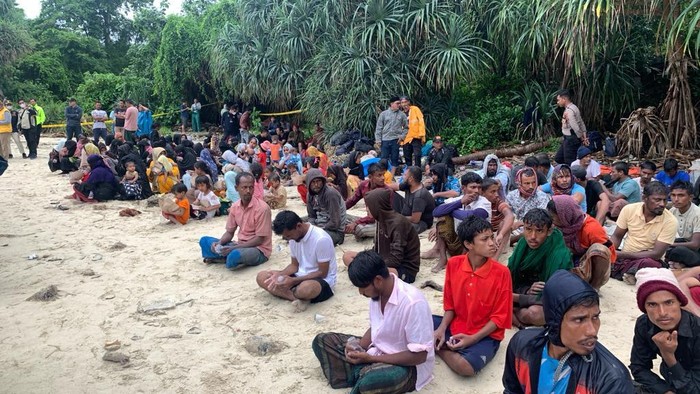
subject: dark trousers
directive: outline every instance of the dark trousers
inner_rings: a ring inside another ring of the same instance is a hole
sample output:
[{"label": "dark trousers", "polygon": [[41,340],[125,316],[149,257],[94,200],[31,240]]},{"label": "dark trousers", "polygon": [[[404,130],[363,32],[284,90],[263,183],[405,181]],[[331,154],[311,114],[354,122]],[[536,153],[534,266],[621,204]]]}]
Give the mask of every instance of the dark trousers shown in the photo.
[{"label": "dark trousers", "polygon": [[422,141],[419,139],[412,139],[411,143],[403,145],[403,150],[405,161],[406,166],[416,166],[421,168],[422,148]]},{"label": "dark trousers", "polygon": [[392,167],[398,166],[399,154],[399,147],[398,138],[393,140],[383,140],[381,143],[381,159],[388,159]]},{"label": "dark trousers", "polygon": [[66,140],[70,140],[74,138],[77,140],[82,134],[82,129],[80,125],[67,125],[66,128]]},{"label": "dark trousers", "polygon": [[29,158],[37,158],[37,149],[39,142],[39,133],[36,126],[29,129],[22,129],[22,133],[25,137],[27,144],[29,152]]},{"label": "dark trousers", "polygon": [[[670,262],[675,262],[680,263],[688,267],[695,267],[700,266],[700,254],[698,251],[682,246],[674,247],[669,249],[666,254],[666,260]],[[676,242],[686,242],[684,240]]]},{"label": "dark trousers", "polygon": [[97,128],[93,129],[93,144],[98,145],[101,136],[101,138],[106,141],[108,133],[106,128]]},{"label": "dark trousers", "polygon": [[576,160],[577,151],[581,144],[581,140],[574,135],[570,136],[564,136],[562,143],[556,153],[554,158],[557,164],[562,164],[571,165],[572,162]]}]

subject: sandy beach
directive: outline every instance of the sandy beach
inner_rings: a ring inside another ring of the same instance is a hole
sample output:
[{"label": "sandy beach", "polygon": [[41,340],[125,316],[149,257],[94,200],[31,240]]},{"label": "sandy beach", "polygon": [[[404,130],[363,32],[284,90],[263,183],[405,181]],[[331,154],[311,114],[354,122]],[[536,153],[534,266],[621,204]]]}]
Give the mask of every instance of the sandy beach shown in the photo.
[{"label": "sandy beach", "polygon": [[[368,301],[352,286],[340,259],[344,250],[360,250],[371,247],[371,239],[359,244],[351,236],[335,251],[340,267],[334,298],[296,314],[288,301],[277,299],[257,287],[254,276],[262,269],[281,269],[290,262],[286,242],[274,235],[272,259],[261,266],[230,271],[222,265],[203,265],[198,244],[201,235],[220,236],[224,231],[225,217],[178,226],[164,224],[158,207],[147,207],[146,201],[81,204],[63,197],[71,193],[68,177],[50,173],[47,166],[48,154],[57,138],[42,138],[38,160],[11,159],[9,168],[0,179],[1,211],[7,220],[0,232],[0,361],[5,369],[0,375],[0,391],[31,393],[60,392],[224,392],[269,393],[336,392],[328,386],[310,346],[315,334],[328,331],[362,335],[368,326]],[[633,287],[612,279],[602,290],[600,341],[624,363],[628,365],[635,319],[638,315]],[[422,391],[429,393],[502,393],[501,379],[507,342],[515,331],[509,329],[496,358],[475,379],[460,378],[438,359],[432,382]],[[120,352],[131,358],[126,365],[102,360],[106,342],[120,341]],[[26,301],[31,295],[52,284],[59,289],[59,298],[50,302]],[[445,274],[431,274],[432,260],[424,260],[416,284],[431,279],[442,284]],[[266,355],[262,348],[252,353],[245,347],[255,335],[274,342]],[[442,314],[442,295],[428,287],[423,290],[435,314]],[[303,215],[306,211],[294,188],[288,188],[288,208]],[[119,217],[119,210],[132,207],[143,213],[135,217]],[[174,308],[147,314],[157,300]],[[361,203],[348,213],[362,216],[365,204]],[[430,247],[425,232],[421,237],[423,251]],[[68,210],[57,209],[58,202]]]}]

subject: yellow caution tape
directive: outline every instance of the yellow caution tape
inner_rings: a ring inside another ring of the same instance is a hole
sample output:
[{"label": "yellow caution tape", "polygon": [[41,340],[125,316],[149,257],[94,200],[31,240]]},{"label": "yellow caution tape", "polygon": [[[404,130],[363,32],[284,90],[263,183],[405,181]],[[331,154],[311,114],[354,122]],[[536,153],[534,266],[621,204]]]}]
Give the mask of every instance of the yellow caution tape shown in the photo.
[{"label": "yellow caution tape", "polygon": [[293,114],[297,114],[303,112],[303,110],[293,110],[291,111],[275,113],[261,113],[258,115],[263,116],[280,116]]}]

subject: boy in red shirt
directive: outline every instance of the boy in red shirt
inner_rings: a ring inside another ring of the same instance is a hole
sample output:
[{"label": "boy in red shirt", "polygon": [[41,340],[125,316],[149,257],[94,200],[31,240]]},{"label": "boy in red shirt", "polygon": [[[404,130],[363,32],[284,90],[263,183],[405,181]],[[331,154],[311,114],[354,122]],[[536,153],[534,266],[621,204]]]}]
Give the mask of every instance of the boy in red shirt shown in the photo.
[{"label": "boy in red shirt", "polygon": [[509,269],[492,258],[498,252],[491,225],[487,220],[471,215],[459,225],[457,232],[467,250],[467,254],[450,258],[447,264],[444,291],[444,317],[433,316],[436,353],[452,370],[462,376],[474,376],[489,362],[493,359],[505,334],[505,329],[511,328],[512,318],[512,283]]}]

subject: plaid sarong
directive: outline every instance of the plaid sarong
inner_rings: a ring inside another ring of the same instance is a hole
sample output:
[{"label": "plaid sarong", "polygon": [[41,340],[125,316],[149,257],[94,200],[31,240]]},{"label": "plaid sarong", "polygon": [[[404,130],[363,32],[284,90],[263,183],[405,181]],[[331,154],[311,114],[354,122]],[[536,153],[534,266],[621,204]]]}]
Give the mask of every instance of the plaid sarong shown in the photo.
[{"label": "plaid sarong", "polygon": [[351,335],[336,333],[321,333],[316,336],[312,343],[312,348],[321,365],[322,371],[333,389],[352,387],[351,394],[362,393],[404,393],[414,391],[417,379],[417,372],[415,367],[407,367],[380,363],[353,365],[346,361],[344,349],[347,342]]},{"label": "plaid sarong", "polygon": [[464,245],[455,231],[454,224],[454,219],[449,214],[436,223],[437,234],[445,243],[447,252],[449,256],[455,256],[464,254]]}]

